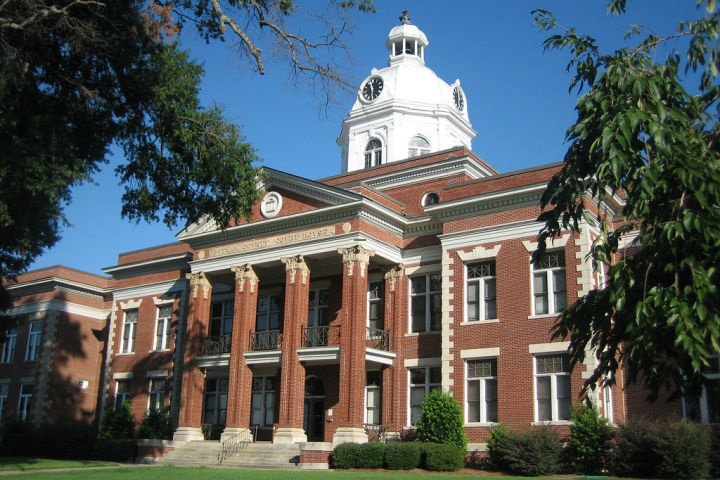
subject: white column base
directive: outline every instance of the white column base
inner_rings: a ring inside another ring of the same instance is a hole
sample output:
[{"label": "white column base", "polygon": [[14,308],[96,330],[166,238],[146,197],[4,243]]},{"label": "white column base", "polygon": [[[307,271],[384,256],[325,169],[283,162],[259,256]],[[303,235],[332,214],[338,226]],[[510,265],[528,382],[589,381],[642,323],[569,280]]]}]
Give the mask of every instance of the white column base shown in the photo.
[{"label": "white column base", "polygon": [[243,427],[238,427],[234,428],[225,428],[221,434],[220,439],[220,443],[236,435],[240,435],[243,438],[252,439],[252,434],[249,428]]},{"label": "white column base", "polygon": [[342,443],[352,442],[357,443],[368,443],[368,437],[366,433],[363,428],[355,427],[342,427],[337,429],[333,436],[333,445],[336,446]]},{"label": "white column base", "polygon": [[204,436],[200,427],[178,427],[173,436],[173,440],[176,441],[186,442],[193,441],[204,441]]},{"label": "white column base", "polygon": [[288,444],[303,443],[307,442],[307,437],[304,430],[299,428],[284,427],[282,428],[277,428],[273,436],[273,444]]}]

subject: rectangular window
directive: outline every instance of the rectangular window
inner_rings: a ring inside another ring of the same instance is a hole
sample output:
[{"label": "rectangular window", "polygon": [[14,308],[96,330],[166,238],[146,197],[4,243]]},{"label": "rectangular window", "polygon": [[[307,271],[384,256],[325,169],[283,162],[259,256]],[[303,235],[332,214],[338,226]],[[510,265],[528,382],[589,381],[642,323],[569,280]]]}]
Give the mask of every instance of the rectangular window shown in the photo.
[{"label": "rectangular window", "polygon": [[0,356],[0,363],[12,363],[14,359],[14,355],[17,337],[17,332],[14,327],[6,332],[6,338],[3,344],[2,348],[2,352]]},{"label": "rectangular window", "polygon": [[9,383],[0,383],[0,424],[2,424],[4,420],[5,416],[5,409],[9,392]]},{"label": "rectangular window", "polygon": [[548,421],[569,420],[571,407],[570,396],[570,373],[568,356],[564,354],[555,354],[551,355],[540,355],[535,357],[536,403],[536,421]]},{"label": "rectangular window", "polygon": [[420,368],[409,368],[410,382],[410,424],[414,425],[420,417],[421,411],[421,405],[425,395],[435,388],[440,388],[441,384],[441,367],[422,367]]},{"label": "rectangular window", "polygon": [[369,283],[368,292],[368,321],[367,325],[369,328],[381,330],[384,328],[384,282],[380,281],[381,282],[373,282]]},{"label": "rectangular window", "polygon": [[229,352],[232,338],[233,318],[234,300],[228,299],[229,300],[215,301],[212,303],[209,330],[210,339],[223,345],[225,352]]},{"label": "rectangular window", "polygon": [[710,366],[706,368],[704,373],[705,383],[699,396],[692,398],[685,398],[683,402],[686,418],[708,424],[720,424],[720,357],[714,357],[710,359]]},{"label": "rectangular window", "polygon": [[122,332],[121,353],[133,353],[135,346],[135,340],[138,317],[138,309],[132,309],[124,312],[123,328]]},{"label": "rectangular window", "polygon": [[418,332],[441,331],[441,298],[442,278],[440,274],[429,274],[420,276],[411,277],[411,293],[410,305],[411,315],[411,332]]},{"label": "rectangular window", "polygon": [[252,384],[251,415],[251,424],[261,426],[272,426],[274,422],[276,379],[275,377],[253,377]]},{"label": "rectangular window", "polygon": [[603,394],[603,415],[609,422],[613,422],[613,413],[612,392],[612,388],[608,385],[604,385],[602,390]]},{"label": "rectangular window", "polygon": [[467,365],[467,422],[498,422],[497,407],[497,359],[483,359],[481,360],[468,360]]},{"label": "rectangular window", "polygon": [[496,288],[495,265],[495,261],[485,261],[483,262],[472,263],[467,265],[467,321],[477,321],[488,320],[497,318],[496,300]]},{"label": "rectangular window", "polygon": [[29,328],[29,332],[25,357],[25,361],[32,361],[36,360],[39,354],[41,338],[42,328],[42,321],[30,321]]},{"label": "rectangular window", "polygon": [[227,405],[228,377],[222,377],[218,378],[210,378],[206,379],[205,394],[205,400],[203,416],[203,423],[213,425],[225,425],[226,419]]},{"label": "rectangular window", "polygon": [[365,405],[365,423],[370,424],[377,425],[381,424],[381,408],[382,386],[382,371],[368,371],[366,374],[366,387],[365,396],[366,400]]},{"label": "rectangular window", "polygon": [[21,421],[29,421],[30,417],[34,384],[21,384],[20,388],[20,392],[18,404],[18,419]]},{"label": "rectangular window", "polygon": [[155,335],[154,350],[166,350],[170,348],[171,323],[172,319],[172,304],[160,305],[157,310],[156,332]]},{"label": "rectangular window", "polygon": [[116,409],[126,401],[129,401],[131,398],[131,384],[130,380],[116,380],[116,386],[115,399],[114,406]]},{"label": "rectangular window", "polygon": [[[329,322],[328,313],[329,291],[328,289],[314,289],[309,291],[308,312],[308,327],[328,326]],[[276,305],[279,302],[279,297],[277,297]]]},{"label": "rectangular window", "polygon": [[[280,294],[271,295],[265,294],[258,297],[256,319],[256,348],[262,350],[279,349],[279,334],[281,327],[282,310],[284,307]],[[317,314],[314,321],[321,317],[324,313],[313,310],[311,305],[310,310]],[[311,295],[318,292],[311,290]],[[313,299],[310,299],[310,303],[313,303]],[[326,308],[324,315],[327,315]]]},{"label": "rectangular window", "polygon": [[148,410],[153,408],[159,410],[164,408],[164,402],[166,394],[166,390],[165,385],[166,383],[164,378],[152,378],[149,380],[148,395]]},{"label": "rectangular window", "polygon": [[533,265],[533,293],[534,297],[533,310],[533,314],[537,315],[557,313],[566,307],[567,303],[565,268],[565,260],[563,251],[556,251],[552,252],[547,252],[542,262],[538,265]]}]

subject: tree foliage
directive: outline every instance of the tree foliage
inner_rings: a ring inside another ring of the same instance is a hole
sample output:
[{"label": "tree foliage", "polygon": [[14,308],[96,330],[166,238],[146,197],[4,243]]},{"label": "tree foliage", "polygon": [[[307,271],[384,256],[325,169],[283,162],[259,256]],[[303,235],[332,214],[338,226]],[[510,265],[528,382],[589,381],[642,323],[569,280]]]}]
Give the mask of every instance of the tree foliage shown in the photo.
[{"label": "tree foliage", "polygon": [[[720,247],[720,166],[719,133],[718,37],[720,25],[715,1],[697,0],[699,18],[678,22],[677,32],[664,36],[645,33],[641,27],[633,27],[627,36],[637,44],[604,54],[594,39],[562,26],[549,10],[535,10],[538,28],[558,32],[544,41],[547,49],[568,49],[572,55],[567,69],[573,74],[570,89],[578,89],[577,120],[567,131],[568,148],[562,170],[551,180],[541,202],[546,209],[539,219],[544,223],[534,262],[543,256],[545,241],[568,229],[578,231],[585,225],[597,234],[592,251],[593,268],[607,270],[607,283],[564,310],[554,328],[555,337],[569,338],[572,361],[580,364],[590,348],[600,362],[584,387],[593,386],[602,379],[611,383],[622,361],[628,367],[629,381],[642,380],[654,395],[663,387],[677,393],[697,391],[704,379],[702,374],[711,356],[720,353]],[[607,7],[611,14],[625,13],[625,0],[612,0]],[[623,206],[617,216],[608,215],[606,207],[615,203]],[[688,91],[690,79],[699,78],[696,94]]]}]

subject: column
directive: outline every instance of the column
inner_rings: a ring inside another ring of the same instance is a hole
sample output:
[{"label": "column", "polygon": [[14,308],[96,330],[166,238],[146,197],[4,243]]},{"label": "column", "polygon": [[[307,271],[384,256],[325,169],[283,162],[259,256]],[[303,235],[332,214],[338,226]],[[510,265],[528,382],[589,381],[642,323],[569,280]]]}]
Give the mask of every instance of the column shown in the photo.
[{"label": "column", "polygon": [[173,439],[179,441],[204,440],[201,428],[205,377],[203,373],[197,366],[197,357],[203,354],[203,344],[208,332],[208,326],[210,314],[212,286],[203,272],[185,275],[190,284],[190,293],[184,343],[184,355],[182,371],[182,385],[178,426]]},{"label": "column", "polygon": [[[390,341],[392,350],[399,353],[401,349],[402,340],[407,329],[408,279],[404,274],[404,264],[398,264],[388,270],[385,274],[385,327],[390,329]],[[391,435],[399,437],[403,427],[407,422],[407,413],[405,408],[407,391],[406,372],[401,359],[398,355],[394,360],[393,365],[384,369],[383,374],[382,423],[390,426],[389,431]]]},{"label": "column", "polygon": [[343,266],[342,308],[344,316],[341,337],[339,388],[339,414],[336,418],[338,426],[333,438],[333,443],[338,444],[346,442],[367,442],[367,436],[363,428],[364,414],[364,401],[366,374],[365,359],[368,279],[367,271],[370,259],[375,253],[358,245],[350,248],[337,249],[342,256]]},{"label": "column", "polygon": [[283,324],[283,339],[282,348],[278,427],[273,438],[274,443],[300,443],[308,441],[303,427],[305,374],[304,366],[300,364],[297,351],[301,344],[301,327],[307,324],[310,275],[310,271],[302,255],[280,259],[286,268],[285,298]]},{"label": "column", "polygon": [[229,366],[229,381],[226,426],[221,436],[221,441],[238,434],[249,432],[251,409],[252,383],[253,372],[246,362],[244,354],[249,345],[249,333],[255,324],[258,292],[257,290],[258,278],[251,265],[245,265],[231,267],[231,271],[235,274],[235,289],[233,319],[233,325]]}]

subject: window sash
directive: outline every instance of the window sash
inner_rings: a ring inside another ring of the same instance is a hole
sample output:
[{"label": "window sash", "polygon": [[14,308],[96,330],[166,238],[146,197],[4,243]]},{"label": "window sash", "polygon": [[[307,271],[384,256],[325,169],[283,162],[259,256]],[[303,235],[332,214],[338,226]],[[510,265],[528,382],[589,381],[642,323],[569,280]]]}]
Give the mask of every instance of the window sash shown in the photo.
[{"label": "window sash", "polygon": [[566,268],[565,270],[564,252],[560,251],[548,252],[540,265],[533,265],[533,305],[534,315],[540,315],[557,313],[564,309],[567,305]]},{"label": "window sash", "polygon": [[570,419],[571,401],[571,388],[568,355],[544,355],[535,357],[535,375],[536,417],[537,421],[558,421]]},{"label": "window sash", "polygon": [[412,334],[413,333],[436,331],[441,331],[442,305],[441,288],[442,278],[440,274],[434,273],[433,274],[411,277],[410,310],[411,319],[410,324]]},{"label": "window sash", "polygon": [[251,425],[266,426],[272,426],[274,422],[275,404],[275,377],[253,377],[252,393],[251,400]]},{"label": "window sash", "polygon": [[158,308],[158,317],[156,323],[156,332],[154,350],[165,350],[169,349],[171,331],[172,309],[172,305],[163,305]]},{"label": "window sash", "polygon": [[410,414],[410,424],[414,425],[420,417],[421,411],[421,405],[424,398],[430,391],[441,386],[441,367],[419,367],[417,368],[409,368],[409,392]]},{"label": "window sash", "polygon": [[6,332],[6,339],[2,347],[2,354],[0,357],[0,363],[12,363],[14,359],[14,354],[16,345],[17,335],[17,331],[13,328]]},{"label": "window sash", "polygon": [[37,359],[39,352],[40,343],[41,339],[42,327],[42,321],[30,321],[28,340],[27,342],[25,360],[28,361],[33,361]]},{"label": "window sash", "polygon": [[135,346],[135,339],[138,316],[138,310],[136,309],[124,311],[124,315],[121,348],[121,353],[133,353]]},{"label": "window sash", "polygon": [[21,421],[26,421],[30,414],[32,405],[32,401],[34,384],[21,384],[19,397],[18,404],[18,419]]}]

